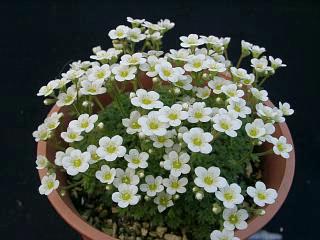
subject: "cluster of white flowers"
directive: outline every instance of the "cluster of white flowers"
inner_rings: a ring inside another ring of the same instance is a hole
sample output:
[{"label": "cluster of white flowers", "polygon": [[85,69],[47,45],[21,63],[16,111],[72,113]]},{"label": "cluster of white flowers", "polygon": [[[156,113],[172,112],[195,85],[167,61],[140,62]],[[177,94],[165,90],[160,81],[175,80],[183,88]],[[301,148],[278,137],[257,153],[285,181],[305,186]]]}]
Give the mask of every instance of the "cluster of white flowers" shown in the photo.
[{"label": "cluster of white flowers", "polygon": [[[279,103],[279,107],[269,106],[267,91],[261,89],[261,84],[279,68],[287,66],[280,59],[269,56],[270,66],[267,57],[263,56],[265,49],[244,41],[241,42],[242,53],[237,66],[233,66],[226,54],[231,38],[220,38],[213,36],[199,36],[195,34],[180,37],[182,48],[165,54],[158,50],[164,33],[175,25],[166,19],[154,24],[142,19],[127,18],[132,27],[121,25],[110,31],[109,36],[113,41],[113,47],[105,51],[98,47],[93,49],[94,54],[90,58],[96,61],[75,62],[70,65],[71,68],[58,79],[51,81],[40,89],[38,95],[46,97],[45,104],[55,103],[60,107],[69,106],[78,117],[70,122],[66,130],[59,135],[70,147],[65,150],[57,152],[54,161],[55,165],[62,167],[70,176],[85,173],[96,165],[95,177],[102,184],[113,186],[112,200],[121,208],[136,204],[143,199],[152,198],[160,213],[174,205],[177,198],[189,190],[190,186],[195,186],[195,198],[201,200],[205,193],[214,194],[224,207],[223,216],[223,231],[212,231],[211,240],[239,239],[233,235],[235,229],[246,229],[249,213],[243,207],[245,193],[237,183],[227,183],[228,176],[222,176],[220,169],[212,161],[212,166],[206,168],[193,161],[196,154],[209,154],[214,151],[216,139],[221,135],[232,138],[236,138],[242,128],[254,147],[266,141],[273,144],[273,149],[261,154],[274,153],[288,159],[293,148],[284,136],[274,137],[276,125],[285,121],[285,117],[294,113],[288,103]],[[83,141],[90,132],[103,127],[98,121],[98,114],[93,114],[96,107],[104,108],[101,104],[97,95],[109,93],[116,100],[120,90],[118,85],[125,81],[131,83],[134,90],[129,94],[132,112],[124,113],[122,124],[128,135],[137,135],[139,140],[134,148],[127,150],[125,136],[104,136],[96,140],[97,145],[89,144],[84,151],[74,148],[72,144]],[[246,191],[256,205],[261,207],[275,202],[278,193],[273,189],[267,189],[264,183],[258,181],[254,187],[248,187]],[[55,112],[48,117],[33,134],[36,141],[56,140],[53,132],[59,125],[62,114]],[[147,152],[143,151],[141,145],[150,141],[153,147],[164,152],[159,167],[164,169],[166,176],[143,175],[144,170],[149,167],[152,156],[152,148]],[[173,96],[173,104],[166,104],[155,89],[143,89],[138,79],[142,74],[152,78],[155,87],[160,82],[170,87],[169,91]],[[55,174],[43,177],[39,192],[47,195],[57,188],[59,184]],[[252,54],[252,74],[239,67],[241,59]],[[45,156],[38,155],[36,163],[38,169],[48,168],[51,163]],[[143,40],[144,45],[140,52],[134,52],[134,45]],[[125,168],[113,167],[118,160],[125,164]],[[190,174],[195,177],[190,184]],[[145,48],[154,49],[144,53]],[[213,108],[212,102],[218,103]]]}]

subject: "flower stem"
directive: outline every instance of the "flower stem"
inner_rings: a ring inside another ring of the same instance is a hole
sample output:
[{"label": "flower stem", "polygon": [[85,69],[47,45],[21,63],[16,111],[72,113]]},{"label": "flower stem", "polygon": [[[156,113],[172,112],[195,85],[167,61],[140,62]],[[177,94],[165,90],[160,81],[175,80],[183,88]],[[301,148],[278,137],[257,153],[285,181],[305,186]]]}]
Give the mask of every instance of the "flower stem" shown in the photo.
[{"label": "flower stem", "polygon": [[67,186],[62,187],[63,190],[67,190],[71,188],[75,187],[82,184],[83,183],[83,179],[78,182],[71,184]]},{"label": "flower stem", "polygon": [[242,53],[239,58],[237,63],[236,68],[239,68],[243,59],[244,59],[244,55]]},{"label": "flower stem", "polygon": [[101,110],[104,110],[104,108],[102,104],[96,95],[95,97],[94,95],[94,99],[97,104]]},{"label": "flower stem", "polygon": [[113,83],[115,89],[114,98],[122,115],[123,116],[125,116],[125,114],[121,103],[119,97],[120,91],[117,85],[116,84],[115,82],[114,85]]},{"label": "flower stem", "polygon": [[268,76],[265,76],[258,85],[258,87],[262,86],[265,81],[267,80]]},{"label": "flower stem", "polygon": [[254,153],[255,155],[259,157],[271,154],[273,153],[273,149],[270,149],[264,152],[258,153]]}]

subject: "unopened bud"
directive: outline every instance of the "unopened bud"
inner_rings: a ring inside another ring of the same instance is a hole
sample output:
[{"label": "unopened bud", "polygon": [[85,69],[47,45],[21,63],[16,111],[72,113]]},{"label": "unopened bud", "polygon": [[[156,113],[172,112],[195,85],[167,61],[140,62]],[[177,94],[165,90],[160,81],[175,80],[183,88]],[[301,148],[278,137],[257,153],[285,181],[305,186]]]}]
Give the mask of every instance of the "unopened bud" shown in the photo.
[{"label": "unopened bud", "polygon": [[187,103],[183,103],[182,106],[184,110],[188,110],[189,106],[189,104]]},{"label": "unopened bud", "polygon": [[215,99],[215,101],[217,104],[221,104],[222,102],[222,98],[218,97]]},{"label": "unopened bud", "polygon": [[197,192],[195,196],[196,199],[198,200],[202,200],[204,196],[203,192]]},{"label": "unopened bud", "polygon": [[145,176],[144,171],[145,170],[139,170],[137,173],[137,175],[140,177],[138,178],[143,178]]},{"label": "unopened bud", "polygon": [[138,134],[139,138],[140,139],[144,139],[145,138],[145,134],[141,132]]},{"label": "unopened bud", "polygon": [[134,92],[130,92],[130,96],[129,94],[130,99],[134,98],[136,95]]},{"label": "unopened bud", "polygon": [[222,209],[219,204],[215,203],[214,205],[213,203],[212,211],[213,213],[218,214],[222,211]]},{"label": "unopened bud", "polygon": [[203,73],[202,76],[202,78],[206,80],[208,78],[208,74],[207,73]]},{"label": "unopened bud", "polygon": [[102,122],[98,123],[97,127],[100,129],[103,129],[104,128],[104,124],[105,123]]},{"label": "unopened bud", "polygon": [[106,191],[107,189],[108,191],[112,189],[112,185],[106,185],[105,189],[106,187]]},{"label": "unopened bud", "polygon": [[62,197],[65,196],[66,192],[64,189],[61,189],[60,192],[60,194]]},{"label": "unopened bud", "polygon": [[193,186],[192,191],[195,192],[199,191],[199,188],[198,187],[194,187]]},{"label": "unopened bud", "polygon": [[183,137],[183,133],[178,133],[178,138],[180,141]]},{"label": "unopened bud", "polygon": [[54,103],[55,103],[55,99],[50,99],[48,98],[43,101],[44,105],[50,105]]},{"label": "unopened bud", "polygon": [[82,106],[84,107],[88,107],[89,106],[89,102],[87,101],[83,101]]},{"label": "unopened bud", "polygon": [[149,149],[148,152],[150,154],[151,154],[155,151],[153,149]]},{"label": "unopened bud", "polygon": [[160,167],[163,168],[164,166],[164,161],[160,161]]},{"label": "unopened bud", "polygon": [[153,83],[155,83],[159,82],[160,79],[157,77],[153,77],[152,80]]},{"label": "unopened bud", "polygon": [[144,195],[144,200],[146,201],[150,201],[152,199],[150,197],[146,195],[145,197]]},{"label": "unopened bud", "polygon": [[174,88],[174,93],[178,95],[178,93],[179,95],[181,91],[180,88]]},{"label": "unopened bud", "polygon": [[175,194],[173,197],[174,200],[178,200],[180,197],[180,195],[179,194]]},{"label": "unopened bud", "polygon": [[256,215],[261,216],[265,215],[266,211],[263,209],[257,209],[255,212]]}]

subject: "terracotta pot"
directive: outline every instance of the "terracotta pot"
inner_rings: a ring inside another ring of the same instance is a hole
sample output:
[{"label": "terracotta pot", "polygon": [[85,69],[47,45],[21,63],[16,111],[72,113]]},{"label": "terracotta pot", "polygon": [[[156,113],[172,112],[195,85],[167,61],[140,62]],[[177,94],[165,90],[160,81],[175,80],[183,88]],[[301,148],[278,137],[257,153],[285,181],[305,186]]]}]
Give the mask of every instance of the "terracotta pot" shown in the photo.
[{"label": "terracotta pot", "polygon": [[[267,213],[263,216],[255,217],[249,220],[247,229],[240,231],[236,231],[236,236],[243,240],[255,233],[268,223],[277,212],[285,201],[293,180],[295,164],[295,153],[293,148],[289,159],[285,159],[275,154],[271,155],[265,156],[263,162],[263,180],[267,186],[278,190],[278,197],[275,204],[269,205],[264,208]],[[64,220],[75,230],[81,235],[84,240],[114,240],[116,239],[98,230],[83,220],[73,205],[70,198],[67,193],[64,197],[59,195],[58,191],[53,191],[48,197],[49,201]],[[55,150],[45,142],[39,141],[37,148],[37,153],[46,156],[50,161],[54,161]],[[278,137],[282,135],[286,137],[289,143],[293,145],[291,134],[286,123],[281,123],[276,126],[276,131],[274,136]],[[141,81],[144,88],[150,88],[152,84],[151,79],[142,78]],[[66,112],[68,108],[59,108],[56,104],[51,110],[49,114],[56,112]],[[57,174],[57,179],[59,179],[61,185],[64,185],[66,176],[58,171]],[[100,99],[106,104],[110,103],[111,98],[107,96],[104,96]],[[39,170],[40,179],[48,172],[45,170]],[[271,148],[270,144],[266,143],[261,147],[266,148]],[[273,105],[269,100],[266,105],[273,106]],[[227,78],[230,76],[225,76],[223,77]]]}]

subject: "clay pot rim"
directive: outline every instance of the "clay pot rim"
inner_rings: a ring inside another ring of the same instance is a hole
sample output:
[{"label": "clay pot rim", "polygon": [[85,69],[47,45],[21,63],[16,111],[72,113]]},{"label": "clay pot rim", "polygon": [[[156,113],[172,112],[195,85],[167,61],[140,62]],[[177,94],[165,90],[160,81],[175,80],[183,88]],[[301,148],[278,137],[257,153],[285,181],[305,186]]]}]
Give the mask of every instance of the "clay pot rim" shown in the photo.
[{"label": "clay pot rim", "polygon": [[[276,128],[280,128],[280,132],[287,138],[288,143],[292,144],[293,148],[289,158],[286,161],[285,169],[281,183],[278,189],[278,197],[275,204],[265,206],[266,215],[252,218],[248,223],[248,228],[240,231],[236,230],[236,236],[241,239],[245,239],[253,234],[267,224],[273,217],[281,207],[285,200],[288,194],[293,181],[295,166],[295,152],[291,134],[286,123],[280,123]],[[68,206],[56,189],[48,197],[50,202],[61,217],[75,230],[82,235],[90,239],[109,240],[118,240],[95,228],[85,221],[81,217],[72,206]],[[37,153],[46,156],[47,150],[47,143],[41,140],[37,145]],[[46,168],[41,170],[38,170],[40,179],[47,174]],[[62,109],[56,105],[51,110],[49,114],[60,111]],[[267,101],[265,105],[274,106],[271,101]]]}]

